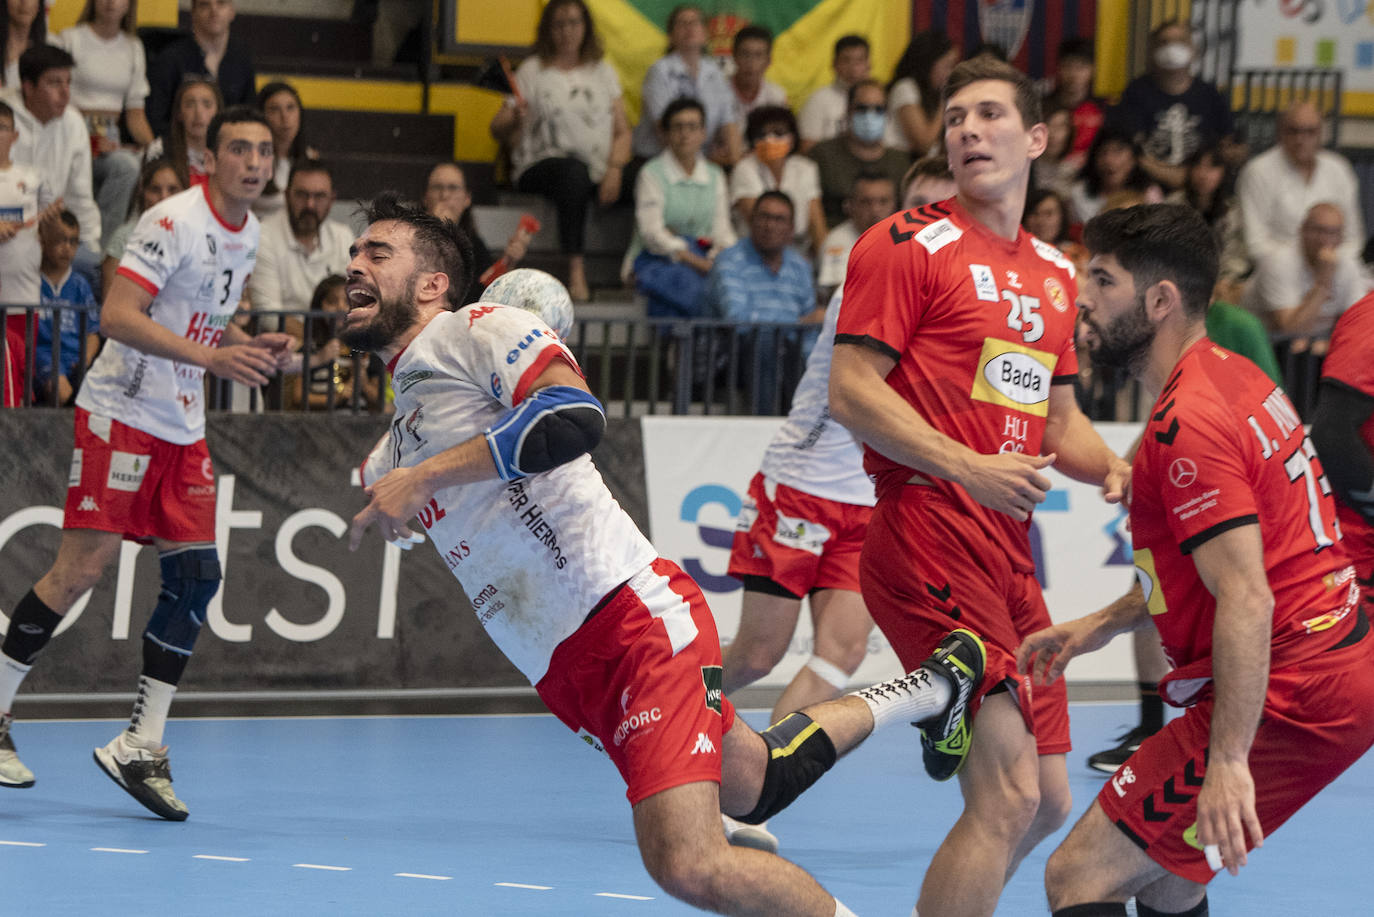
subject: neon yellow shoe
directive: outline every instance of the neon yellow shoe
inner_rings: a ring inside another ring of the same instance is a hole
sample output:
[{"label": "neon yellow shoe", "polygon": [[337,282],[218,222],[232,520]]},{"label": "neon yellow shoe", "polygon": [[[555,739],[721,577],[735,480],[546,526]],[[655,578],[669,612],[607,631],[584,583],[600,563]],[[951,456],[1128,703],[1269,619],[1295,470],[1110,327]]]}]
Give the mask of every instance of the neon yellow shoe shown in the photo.
[{"label": "neon yellow shoe", "polygon": [[986,663],[986,650],[979,636],[966,629],[956,629],[947,636],[921,667],[951,683],[951,700],[943,713],[920,724],[923,764],[928,774],[937,781],[945,781],[956,775],[963,765],[971,746],[971,718],[968,713],[969,703],[984,674]]}]

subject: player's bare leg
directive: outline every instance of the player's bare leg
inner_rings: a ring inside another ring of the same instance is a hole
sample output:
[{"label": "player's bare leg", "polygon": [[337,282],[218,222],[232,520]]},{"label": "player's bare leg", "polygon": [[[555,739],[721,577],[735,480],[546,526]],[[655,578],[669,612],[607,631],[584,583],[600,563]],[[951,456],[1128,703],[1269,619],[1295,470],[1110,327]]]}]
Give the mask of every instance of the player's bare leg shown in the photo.
[{"label": "player's bare leg", "polygon": [[66,614],[79,598],[96,583],[117,552],[121,538],[120,534],[84,529],[70,529],[63,532],[54,564],[11,611],[10,624],[0,649],[0,787],[25,788],[35,785],[34,773],[18,758],[14,741],[10,734],[13,721],[10,711],[19,687]]},{"label": "player's bare leg", "polygon": [[850,590],[827,589],[817,591],[810,596],[814,636],[813,657],[796,675],[783,692],[772,711],[770,722],[777,722],[788,713],[837,697],[844,691],[850,678],[865,658],[869,633],[874,626],[859,593]]},{"label": "player's bare leg", "polygon": [[750,590],[744,590],[739,627],[733,641],[723,649],[722,691],[728,696],[768,674],[781,661],[795,630],[801,607],[801,599]]},{"label": "player's bare leg", "polygon": [[1050,909],[1055,912],[1070,906],[1103,902],[1124,902],[1136,894],[1139,902],[1165,913],[1184,912],[1199,903],[1205,895],[1205,887],[1173,875],[1156,863],[1108,819],[1095,801],[1050,857],[1046,867],[1045,880]]},{"label": "player's bare leg", "polygon": [[1072,810],[1072,796],[1068,779],[1065,754],[1039,756],[1039,778],[1040,802],[1031,825],[1014,853],[1005,876],[1004,882],[1010,879],[1026,855],[1043,840],[1062,826]]},{"label": "player's bare leg", "polygon": [[772,854],[728,845],[720,829],[718,788],[714,783],[698,782],[669,789],[644,799],[633,807],[636,834],[644,864],[655,881],[670,894],[697,907],[717,913],[766,917],[783,913],[803,917],[832,917],[849,913],[804,870]]},{"label": "player's bare leg", "polygon": [[965,809],[931,860],[923,882],[917,910],[924,917],[986,917],[994,912],[1006,876],[1011,868],[1018,848],[1033,822],[1040,804],[1039,763],[1035,742],[1010,694],[1003,692],[986,697],[973,723],[972,750],[959,776]]}]

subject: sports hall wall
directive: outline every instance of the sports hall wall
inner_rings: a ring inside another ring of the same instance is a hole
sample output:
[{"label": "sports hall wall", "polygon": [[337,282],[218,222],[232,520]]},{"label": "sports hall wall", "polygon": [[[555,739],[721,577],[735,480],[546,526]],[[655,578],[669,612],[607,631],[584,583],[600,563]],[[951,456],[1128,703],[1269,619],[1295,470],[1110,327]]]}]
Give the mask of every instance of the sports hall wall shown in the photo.
[{"label": "sports hall wall", "polygon": [[[524,688],[524,678],[492,647],[448,568],[429,543],[403,554],[370,531],[358,553],[347,552],[347,524],[365,502],[355,474],[359,462],[387,427],[378,417],[211,414],[208,433],[218,487],[218,543],[226,576],[182,686],[183,692],[435,692]],[[778,422],[777,418],[661,418],[614,420],[593,457],[617,500],[667,555],[698,578],[717,614],[723,638],[733,634],[738,620],[739,584],[724,575],[729,541],[743,493]],[[138,640],[154,603],[159,579],[155,553],[125,542],[120,561],[71,613],[19,698],[112,694],[127,691],[139,668]],[[0,493],[0,613],[10,609],[49,565],[57,548],[72,440],[71,413],[35,410],[0,412],[0,463],[6,484]],[[1119,508],[1104,505],[1092,488],[1057,478],[1031,535],[1042,562],[1048,604],[1057,618],[1079,616],[1117,597],[1131,581]],[[1125,645],[1075,662],[1069,674],[1080,682],[1126,681],[1132,676]],[[879,680],[897,670],[896,658],[876,634],[856,681]],[[804,629],[767,685],[784,685],[809,654],[809,631]],[[1136,432],[1128,425],[1106,425],[1108,441],[1121,451]]]}]

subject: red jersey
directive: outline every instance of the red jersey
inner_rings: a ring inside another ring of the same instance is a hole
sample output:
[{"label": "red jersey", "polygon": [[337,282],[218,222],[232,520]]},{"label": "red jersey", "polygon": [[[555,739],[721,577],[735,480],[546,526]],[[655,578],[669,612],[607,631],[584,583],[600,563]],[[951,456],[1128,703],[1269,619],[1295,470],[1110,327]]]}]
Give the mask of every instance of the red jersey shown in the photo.
[{"label": "red jersey", "polygon": [[1353,623],[1357,589],[1340,538],[1330,486],[1294,407],[1280,388],[1254,364],[1204,338],[1184,353],[1153,408],[1134,462],[1130,516],[1135,567],[1166,652],[1177,669],[1172,677],[1188,696],[1210,677],[1215,601],[1188,555],[1199,545],[1229,529],[1256,522],[1260,526],[1266,575],[1274,600],[1271,664],[1275,670],[1315,655],[1342,639]]},{"label": "red jersey", "polygon": [[[1039,455],[1049,407],[1050,385],[1072,382],[1078,370],[1074,342],[1076,288],[1072,265],[1058,250],[1021,230],[1014,242],[993,234],[952,199],[898,214],[875,225],[862,236],[852,251],[844,286],[845,303],[837,325],[836,342],[866,345],[898,361],[885,381],[939,431],[980,453],[1017,452]],[[977,521],[991,541],[1004,547],[1017,571],[1033,571],[1028,536],[1029,524],[976,503],[961,486],[946,480],[930,479],[949,501]],[[878,500],[910,481],[916,472],[865,446],[865,467],[876,479]]]},{"label": "red jersey", "polygon": [[[1323,365],[1322,379],[1338,382],[1367,396],[1374,397],[1374,361],[1369,360],[1368,343],[1374,339],[1374,293],[1350,307],[1337,321],[1330,340],[1330,348]],[[1338,517],[1350,552],[1358,558],[1374,547],[1374,527],[1355,509],[1338,499],[1337,504]],[[1374,454],[1374,416],[1360,430],[1361,438],[1369,451]]]}]

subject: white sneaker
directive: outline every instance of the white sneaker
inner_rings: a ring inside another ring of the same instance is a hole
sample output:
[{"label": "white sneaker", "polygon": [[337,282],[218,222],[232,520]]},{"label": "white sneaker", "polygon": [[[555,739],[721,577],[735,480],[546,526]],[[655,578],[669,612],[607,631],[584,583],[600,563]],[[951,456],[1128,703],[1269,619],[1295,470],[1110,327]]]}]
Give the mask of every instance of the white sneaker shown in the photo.
[{"label": "white sneaker", "polygon": [[760,850],[770,853],[777,853],[779,846],[778,838],[766,829],[767,821],[754,826],[738,821],[722,813],[722,819],[727,841],[733,846],[743,847]]},{"label": "white sneaker", "polygon": [[166,745],[159,747],[124,730],[104,747],[93,750],[93,756],[98,766],[113,780],[144,806],[164,819],[179,821],[185,820],[189,814],[187,807],[176,796],[173,790]]},{"label": "white sneaker", "polygon": [[12,715],[6,714],[0,716],[0,786],[11,788],[28,788],[35,784],[34,774],[18,757],[10,732],[13,721]]}]

